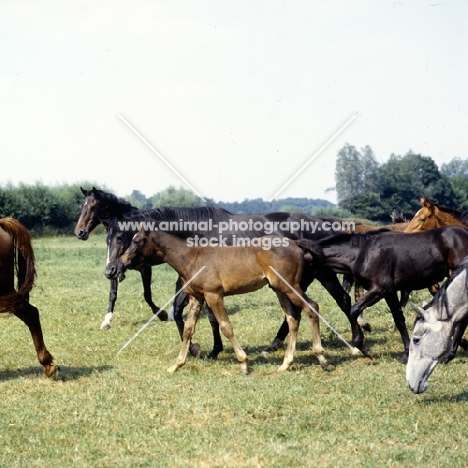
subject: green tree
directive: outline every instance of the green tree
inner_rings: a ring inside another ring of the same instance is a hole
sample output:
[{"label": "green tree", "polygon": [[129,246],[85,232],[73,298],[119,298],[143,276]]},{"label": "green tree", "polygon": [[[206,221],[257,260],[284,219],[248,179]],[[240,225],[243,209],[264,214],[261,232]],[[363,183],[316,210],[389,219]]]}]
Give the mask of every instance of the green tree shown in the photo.
[{"label": "green tree", "polygon": [[192,191],[182,188],[176,189],[175,186],[170,186],[164,190],[159,192],[151,197],[150,201],[153,207],[156,208],[164,206],[171,206],[194,207],[204,206],[204,202],[196,195]]}]

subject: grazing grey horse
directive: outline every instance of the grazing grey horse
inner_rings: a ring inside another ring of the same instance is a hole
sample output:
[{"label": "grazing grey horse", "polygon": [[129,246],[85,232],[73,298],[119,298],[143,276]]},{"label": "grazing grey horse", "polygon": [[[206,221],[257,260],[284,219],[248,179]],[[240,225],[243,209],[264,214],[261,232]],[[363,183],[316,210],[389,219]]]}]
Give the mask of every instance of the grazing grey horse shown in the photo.
[{"label": "grazing grey horse", "polygon": [[412,392],[417,393],[423,393],[428,387],[428,379],[439,362],[446,363],[454,357],[468,322],[468,256],[456,268],[453,273],[430,303],[423,307],[413,307],[418,315],[410,342],[409,357],[406,369],[406,380]]}]

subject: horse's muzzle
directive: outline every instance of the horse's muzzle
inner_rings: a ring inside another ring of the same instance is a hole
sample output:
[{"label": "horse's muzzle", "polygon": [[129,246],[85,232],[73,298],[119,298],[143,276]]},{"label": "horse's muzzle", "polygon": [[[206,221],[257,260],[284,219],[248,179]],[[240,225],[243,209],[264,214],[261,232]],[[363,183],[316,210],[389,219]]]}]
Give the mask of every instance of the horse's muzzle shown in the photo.
[{"label": "horse's muzzle", "polygon": [[82,230],[80,229],[81,230],[76,230],[74,233],[79,240],[87,240],[89,237],[89,231]]}]

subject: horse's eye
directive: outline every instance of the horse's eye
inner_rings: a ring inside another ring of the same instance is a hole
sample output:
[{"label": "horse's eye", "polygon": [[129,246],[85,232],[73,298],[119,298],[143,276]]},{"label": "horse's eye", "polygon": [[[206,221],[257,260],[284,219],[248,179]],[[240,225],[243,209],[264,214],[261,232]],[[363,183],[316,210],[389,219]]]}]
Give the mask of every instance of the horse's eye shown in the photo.
[{"label": "horse's eye", "polygon": [[421,337],[419,336],[413,336],[412,341],[413,344],[415,345],[419,345],[421,340]]}]

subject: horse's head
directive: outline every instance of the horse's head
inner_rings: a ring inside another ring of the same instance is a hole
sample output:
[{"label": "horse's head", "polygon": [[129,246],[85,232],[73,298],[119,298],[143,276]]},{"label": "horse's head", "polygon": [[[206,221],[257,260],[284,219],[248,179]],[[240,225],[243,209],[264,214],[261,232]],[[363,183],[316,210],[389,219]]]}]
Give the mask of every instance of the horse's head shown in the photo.
[{"label": "horse's head", "polygon": [[122,255],[119,267],[120,267],[120,274],[123,274],[126,269],[131,268],[137,268],[144,263],[146,258],[149,253],[148,251],[149,243],[148,234],[142,229],[132,237],[130,244],[126,250]]},{"label": "horse's head", "polygon": [[114,219],[109,225],[106,241],[108,251],[105,274],[108,279],[119,279],[121,282],[125,277],[124,273],[121,267],[121,257],[129,246],[135,233],[131,230],[121,229],[118,219]]},{"label": "horse's head", "polygon": [[431,229],[439,227],[438,220],[436,214],[437,206],[425,197],[421,199],[421,203],[422,207],[415,215],[411,220],[405,230],[405,232],[409,233],[422,231]]},{"label": "horse's head", "polygon": [[409,356],[406,371],[406,379],[411,390],[415,393],[421,393],[427,390],[429,377],[439,362],[447,362],[444,358],[455,352],[458,345],[456,338],[454,341],[454,333],[456,325],[464,320],[468,310],[467,279],[468,256],[459,266],[454,274],[445,284],[429,304],[423,308],[413,306],[417,314],[417,318],[410,342]]},{"label": "horse's head", "polygon": [[408,385],[412,392],[417,393],[423,393],[428,387],[428,379],[442,357],[447,351],[450,345],[451,337],[452,323],[448,321],[439,321],[435,311],[432,307],[426,310],[422,308],[416,308],[418,317],[411,337],[409,355],[406,371],[406,378]]},{"label": "horse's head", "polygon": [[98,214],[99,212],[100,198],[99,191],[93,187],[90,191],[80,188],[85,198],[82,203],[80,208],[81,212],[75,228],[74,232],[78,239],[83,240],[88,240],[89,234],[100,222]]}]

